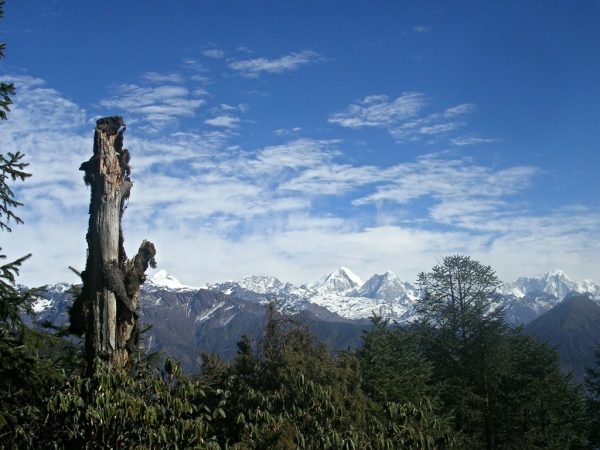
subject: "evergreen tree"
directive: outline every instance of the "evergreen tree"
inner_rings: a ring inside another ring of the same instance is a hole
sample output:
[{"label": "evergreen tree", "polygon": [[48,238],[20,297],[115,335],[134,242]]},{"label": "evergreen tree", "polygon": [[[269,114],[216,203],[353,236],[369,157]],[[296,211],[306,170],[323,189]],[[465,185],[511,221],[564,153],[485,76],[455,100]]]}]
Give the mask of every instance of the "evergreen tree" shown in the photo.
[{"label": "evergreen tree", "polygon": [[326,449],[451,448],[455,443],[455,437],[447,419],[438,416],[426,398],[415,398],[415,402],[407,401],[399,403],[383,396],[377,402],[363,393],[361,364],[355,356],[347,353],[333,360],[325,346],[318,344],[305,327],[271,309],[264,334],[255,352],[248,338],[240,340],[238,357],[228,371],[224,371],[222,362],[211,359],[202,376],[203,380],[211,380],[211,393],[226,392],[217,406],[223,408],[222,417],[217,416],[213,425],[223,447],[228,445],[232,448]]},{"label": "evergreen tree", "polygon": [[446,257],[428,273],[420,273],[418,283],[423,292],[422,297],[417,301],[416,310],[420,318],[414,326],[421,334],[425,355],[435,364],[433,377],[440,387],[440,397],[449,409],[453,411],[457,428],[473,439],[472,445],[476,447],[494,448],[495,432],[493,413],[497,401],[500,376],[506,363],[506,352],[501,338],[507,329],[502,318],[502,308],[498,307],[496,290],[500,283],[492,269],[466,256],[457,255]]},{"label": "evergreen tree", "polygon": [[519,328],[505,336],[509,353],[509,363],[502,374],[499,391],[500,396],[495,413],[496,421],[498,446],[502,448],[551,448],[555,449],[586,448],[586,434],[583,411],[583,403],[580,389],[573,382],[571,377],[561,372],[559,355],[555,349],[531,336],[522,335]]},{"label": "evergreen tree", "polygon": [[[23,160],[24,155],[18,151],[13,152],[0,153],[0,231],[12,232],[11,223],[19,224],[23,221],[16,215],[14,209],[23,205],[16,200],[14,192],[9,183],[17,181],[23,181],[32,175],[25,171],[28,164]],[[20,308],[26,306],[28,296],[19,292],[16,287],[16,277],[22,264],[31,255],[25,255],[13,261],[6,262],[0,266],[0,321],[5,331],[7,326],[18,326],[20,322]],[[11,97],[15,92],[15,86],[11,83],[0,82],[0,120],[6,120],[9,108],[12,103]],[[4,0],[0,0],[0,18],[4,18]],[[5,44],[0,42],[0,58],[4,58]],[[0,260],[6,260],[6,255],[0,254]]]},{"label": "evergreen tree", "polygon": [[585,443],[581,394],[568,377],[562,374],[557,353],[531,337],[523,336],[519,330],[511,330],[503,321],[503,309],[498,306],[496,290],[500,282],[492,269],[466,256],[449,256],[430,272],[419,274],[419,283],[424,292],[416,307],[421,317],[413,326],[420,335],[424,354],[433,364],[432,381],[438,385],[440,397],[447,410],[454,413],[456,429],[465,435],[464,446],[474,448],[581,448]]},{"label": "evergreen tree", "polygon": [[356,353],[361,365],[363,377],[363,387],[366,393],[377,402],[384,402],[388,401],[401,403],[410,402],[417,403],[428,395],[432,372],[432,364],[421,354],[417,335],[411,331],[402,329],[399,325],[390,326],[389,322],[378,315],[371,318],[373,328],[363,333],[363,345]]},{"label": "evergreen tree", "polygon": [[[31,292],[19,290],[16,281],[23,262],[31,256],[29,254],[10,261],[0,250],[0,327],[0,441],[2,446],[15,447],[31,446],[33,437],[32,424],[39,422],[44,414],[45,400],[51,388],[61,377],[61,373],[51,364],[38,358],[38,352],[45,352],[52,343],[42,335],[32,332],[25,327],[21,320],[21,312],[30,310]],[[22,153],[8,151],[0,154],[0,231],[11,233],[13,224],[24,223],[15,211],[21,204],[16,198],[11,183],[24,180],[31,176],[26,171],[27,166]],[[13,83],[0,82],[0,120],[6,120],[15,90]],[[4,17],[4,1],[0,1],[0,18]],[[5,44],[0,44],[0,59],[4,56]]]},{"label": "evergreen tree", "polygon": [[595,352],[596,366],[591,368],[588,368],[585,383],[587,391],[586,415],[589,423],[590,435],[589,437],[591,445],[595,448],[600,448],[600,344]]}]

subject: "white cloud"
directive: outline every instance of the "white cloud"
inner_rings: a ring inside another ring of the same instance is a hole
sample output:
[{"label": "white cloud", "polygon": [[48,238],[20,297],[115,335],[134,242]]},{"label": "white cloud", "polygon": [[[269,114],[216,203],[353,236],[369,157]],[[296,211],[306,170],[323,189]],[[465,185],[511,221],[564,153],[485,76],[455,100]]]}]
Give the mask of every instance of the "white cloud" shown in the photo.
[{"label": "white cloud", "polygon": [[284,136],[295,135],[301,132],[303,128],[299,127],[294,127],[292,128],[284,128],[278,129],[273,131],[273,134],[277,136]]},{"label": "white cloud", "polygon": [[215,59],[221,59],[225,57],[225,53],[223,50],[215,48],[210,48],[212,49],[207,49],[202,51],[202,54],[207,57]]},{"label": "white cloud", "polygon": [[498,139],[480,137],[476,135],[471,135],[469,136],[462,136],[451,139],[450,144],[457,146],[465,146],[492,143],[498,142]]},{"label": "white cloud", "polygon": [[474,112],[476,108],[474,104],[468,103],[464,103],[466,104],[461,104],[447,109],[444,113],[444,117],[448,118],[452,118],[466,114]]},{"label": "white cloud", "polygon": [[344,127],[354,128],[363,127],[389,127],[403,120],[416,116],[425,104],[425,95],[415,92],[406,92],[391,102],[388,97],[384,95],[374,95],[366,97],[365,99],[351,105],[344,111],[335,113],[328,118],[329,122],[337,124]]},{"label": "white cloud", "polygon": [[529,186],[533,177],[539,172],[535,167],[519,166],[497,170],[487,167],[475,165],[467,158],[451,160],[430,155],[419,158],[416,162],[396,165],[385,170],[381,176],[381,182],[374,193],[355,200],[355,204],[360,205],[384,201],[400,204],[406,204],[418,198],[427,197],[433,198],[439,201],[446,201],[458,198],[464,199],[475,198],[499,198],[517,193]]},{"label": "white cloud", "polygon": [[387,129],[397,142],[413,142],[428,138],[443,136],[447,135],[453,131],[466,125],[466,122],[461,118],[475,110],[475,106],[469,103],[461,104],[447,109],[442,113],[435,113],[423,116],[420,114],[428,103],[424,94],[416,92],[407,92],[391,101],[387,95],[372,95],[347,107],[344,111],[335,113],[329,116],[328,122],[349,128],[374,127]]},{"label": "white cloud", "polygon": [[[157,243],[159,265],[194,285],[252,274],[271,274],[297,283],[311,281],[343,263],[364,277],[390,268],[409,281],[447,254],[464,252],[494,267],[505,280],[560,267],[573,277],[598,279],[595,270],[600,264],[600,215],[586,206],[537,211],[525,202],[522,194],[542,173],[534,167],[490,167],[469,159],[437,154],[383,167],[354,163],[345,159],[344,141],[303,138],[252,150],[233,145],[233,132],[227,128],[155,134],[150,138],[141,135],[134,124],[126,131],[125,144],[131,150],[134,186],[124,220],[127,250],[131,255],[144,237]],[[91,156],[93,129],[85,110],[33,77],[11,78],[18,90],[9,120],[0,124],[0,137],[5,149],[19,149],[26,153],[34,176],[16,187],[17,196],[26,204],[20,212],[25,221],[1,245],[11,258],[33,251],[34,256],[24,267],[19,281],[32,285],[72,278],[67,266],[84,267],[89,192],[82,181],[79,165]],[[421,121],[415,128],[440,124],[444,115],[467,114],[469,107],[447,110],[430,120],[429,116],[410,118]],[[386,121],[384,112],[364,113],[363,122],[396,125],[395,119]],[[335,196],[336,210],[346,210],[344,216],[318,207]],[[381,98],[370,98],[364,106],[395,103]],[[185,96],[182,90],[171,94],[171,98]],[[218,111],[235,111],[224,107]]]},{"label": "white cloud", "polygon": [[115,87],[116,94],[109,98],[100,101],[99,105],[106,109],[124,111],[131,117],[141,119],[148,130],[157,130],[180,118],[194,116],[197,109],[206,103],[202,97],[206,91],[196,89],[191,92],[186,86],[170,84],[155,86],[141,86],[134,84],[123,84]]},{"label": "white cloud", "polygon": [[232,129],[237,128],[239,122],[239,118],[229,115],[224,115],[220,116],[217,116],[210,119],[206,119],[204,123],[215,127],[220,127]]},{"label": "white cloud", "polygon": [[163,74],[155,72],[146,72],[142,77],[147,81],[158,84],[168,83],[172,83],[179,84],[184,82],[184,78],[181,74],[175,73],[169,73]]},{"label": "white cloud", "polygon": [[412,30],[417,33],[426,33],[430,31],[431,31],[432,28],[428,26],[420,25],[412,27]]},{"label": "white cloud", "polygon": [[284,183],[280,186],[280,190],[285,190],[303,192],[319,195],[339,195],[364,185],[373,184],[381,181],[381,170],[372,166],[364,166],[356,167],[348,165],[330,164],[309,168],[301,173],[296,177]]},{"label": "white cloud", "polygon": [[310,50],[306,50],[298,52],[293,52],[275,59],[257,58],[235,61],[229,64],[230,68],[244,76],[252,78],[258,77],[264,73],[281,73],[296,70],[302,66],[321,61],[324,59],[317,53]]}]

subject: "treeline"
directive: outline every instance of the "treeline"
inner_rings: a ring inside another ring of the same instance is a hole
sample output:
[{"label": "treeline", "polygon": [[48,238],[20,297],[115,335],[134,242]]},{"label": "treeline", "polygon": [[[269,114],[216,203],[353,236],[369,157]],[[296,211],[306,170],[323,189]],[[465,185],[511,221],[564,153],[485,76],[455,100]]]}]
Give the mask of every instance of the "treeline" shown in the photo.
[{"label": "treeline", "polygon": [[406,329],[374,316],[371,329],[364,333],[362,349],[333,356],[302,324],[280,314],[271,305],[262,338],[254,345],[245,337],[239,342],[237,357],[231,364],[212,354],[204,354],[201,374],[187,377],[170,357],[160,371],[152,359],[140,352],[127,370],[98,369],[92,376],[85,376],[82,350],[60,337],[28,330],[19,320],[19,308],[27,304],[27,296],[16,291],[2,274],[0,352],[0,446],[4,448],[96,448],[367,449],[438,448],[477,449],[594,448],[600,445],[600,365],[588,374],[588,397],[560,371],[557,353],[544,344],[507,326],[502,319],[502,309],[494,303],[494,288],[498,282],[491,268],[464,256],[451,256],[418,279],[426,294],[418,304],[421,319]]}]

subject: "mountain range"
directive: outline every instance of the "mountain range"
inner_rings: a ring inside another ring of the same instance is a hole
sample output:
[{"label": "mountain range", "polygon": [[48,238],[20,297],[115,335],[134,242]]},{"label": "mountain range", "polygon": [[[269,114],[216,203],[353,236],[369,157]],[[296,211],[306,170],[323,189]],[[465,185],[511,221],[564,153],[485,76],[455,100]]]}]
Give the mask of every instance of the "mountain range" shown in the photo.
[{"label": "mountain range", "polygon": [[[241,280],[209,284],[202,287],[185,286],[174,276],[163,270],[157,272],[142,286],[140,312],[141,322],[153,325],[145,339],[145,346],[152,351],[160,351],[180,359],[185,369],[192,372],[200,368],[200,352],[215,352],[227,359],[233,358],[237,350],[236,344],[244,333],[257,342],[265,321],[266,304],[274,302],[281,311],[307,323],[312,331],[334,351],[360,345],[362,331],[369,327],[369,317],[375,314],[404,325],[415,318],[414,305],[420,294],[418,286],[400,279],[392,272],[374,275],[364,282],[348,268],[341,267],[315,283],[299,286],[284,282],[269,276],[248,276]],[[578,283],[571,280],[561,271],[552,271],[540,277],[522,278],[502,285],[498,291],[501,301],[506,305],[506,319],[513,324],[527,324],[559,304],[569,293],[584,293],[596,303],[600,303],[600,285],[591,281]],[[49,321],[57,325],[65,325],[68,320],[68,308],[72,302],[68,283],[59,283],[47,287],[33,306],[35,313],[34,322]]]}]

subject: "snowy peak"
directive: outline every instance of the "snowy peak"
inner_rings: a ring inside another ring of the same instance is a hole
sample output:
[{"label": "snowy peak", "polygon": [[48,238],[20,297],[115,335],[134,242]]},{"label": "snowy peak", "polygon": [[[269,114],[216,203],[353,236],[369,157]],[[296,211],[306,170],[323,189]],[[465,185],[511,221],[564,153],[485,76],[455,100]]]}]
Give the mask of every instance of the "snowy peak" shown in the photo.
[{"label": "snowy peak", "polygon": [[314,287],[318,292],[325,293],[340,293],[360,288],[363,284],[362,280],[348,268],[342,266],[330,274],[323,280],[315,285]]},{"label": "snowy peak", "polygon": [[150,284],[155,287],[172,289],[177,290],[196,290],[197,288],[189,286],[183,284],[176,278],[165,270],[164,269],[158,271],[148,280]]},{"label": "snowy peak", "polygon": [[278,279],[274,277],[268,276],[245,276],[242,281],[238,283],[241,288],[261,294],[269,294],[278,293],[285,285]]},{"label": "snowy peak", "polygon": [[571,292],[582,293],[589,293],[594,297],[600,297],[600,285],[587,280],[580,283],[575,282],[568,278],[566,274],[560,270],[554,270],[545,274],[540,277],[522,277],[511,283],[504,284],[501,291],[506,294],[521,298],[534,295],[546,294],[561,300]]},{"label": "snowy peak", "polygon": [[393,272],[389,271],[381,275],[376,274],[367,280],[357,293],[357,295],[369,298],[375,298],[390,301],[407,296],[416,298],[416,293],[417,289],[412,285],[410,283],[401,281]]},{"label": "snowy peak", "polygon": [[564,272],[558,270],[546,273],[542,278],[542,281],[545,285],[542,291],[555,296],[558,298],[562,298],[571,292],[579,292],[578,285],[567,277]]}]

